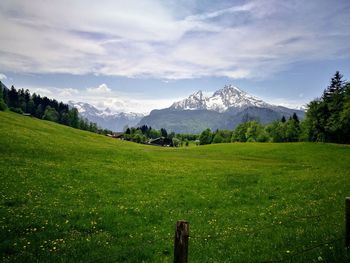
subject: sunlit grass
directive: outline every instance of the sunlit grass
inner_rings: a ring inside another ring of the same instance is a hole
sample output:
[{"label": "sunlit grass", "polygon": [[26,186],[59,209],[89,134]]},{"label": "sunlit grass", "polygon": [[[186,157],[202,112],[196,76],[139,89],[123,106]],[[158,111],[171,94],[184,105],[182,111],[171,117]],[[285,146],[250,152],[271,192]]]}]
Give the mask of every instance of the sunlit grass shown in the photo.
[{"label": "sunlit grass", "polygon": [[[344,215],[344,198],[350,195],[350,147],[337,145],[300,143],[290,144],[227,144],[185,147],[177,149],[141,145],[117,140],[8,112],[0,112],[0,147],[1,205],[0,224],[2,261],[31,261],[124,262],[172,262],[174,225],[177,219],[187,219],[190,223],[190,262],[257,262],[292,258],[292,262],[345,262],[349,260],[343,247]],[[312,247],[310,251],[299,253]]]}]

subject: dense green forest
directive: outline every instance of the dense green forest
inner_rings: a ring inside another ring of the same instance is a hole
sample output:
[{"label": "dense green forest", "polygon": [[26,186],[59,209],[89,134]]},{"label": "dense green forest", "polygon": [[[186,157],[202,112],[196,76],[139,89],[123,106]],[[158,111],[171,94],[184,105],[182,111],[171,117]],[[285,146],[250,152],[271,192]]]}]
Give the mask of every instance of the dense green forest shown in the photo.
[{"label": "dense green forest", "polygon": [[113,133],[109,130],[99,128],[96,123],[91,122],[86,119],[79,117],[78,112],[76,108],[71,108],[67,105],[54,99],[50,99],[45,96],[43,97],[34,93],[32,94],[27,90],[22,89],[16,90],[14,86],[9,89],[0,82],[0,110],[4,110],[8,109],[14,112],[22,114],[24,113],[37,118],[55,122],[68,126],[80,129],[102,134]]}]

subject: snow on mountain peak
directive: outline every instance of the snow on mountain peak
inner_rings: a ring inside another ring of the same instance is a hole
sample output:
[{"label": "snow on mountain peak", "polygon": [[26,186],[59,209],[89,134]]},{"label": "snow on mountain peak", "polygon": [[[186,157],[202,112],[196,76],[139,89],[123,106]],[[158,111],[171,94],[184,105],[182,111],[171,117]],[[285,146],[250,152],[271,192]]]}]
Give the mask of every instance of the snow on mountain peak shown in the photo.
[{"label": "snow on mountain peak", "polygon": [[113,111],[108,107],[106,109],[102,110],[101,110],[90,104],[82,102],[78,102],[70,101],[68,103],[69,106],[74,107],[77,109],[80,114],[84,115],[84,117],[89,116],[99,116],[103,117],[114,116],[122,116],[126,118],[139,118],[145,115],[140,113],[129,112]]},{"label": "snow on mountain peak", "polygon": [[232,93],[230,94],[238,93],[242,93],[246,94],[246,93],[237,87],[232,85],[225,85],[224,88],[220,89],[213,93],[215,94],[213,95],[221,93],[228,93],[226,94]]},{"label": "snow on mountain peak", "polygon": [[203,93],[202,90],[199,90],[195,92],[191,95],[190,96],[199,98],[203,97]]},{"label": "snow on mountain peak", "polygon": [[131,127],[136,125],[141,119],[145,115],[140,113],[126,112],[116,112],[108,108],[101,110],[92,105],[87,103],[70,101],[67,104],[71,107],[75,107],[78,111],[80,116],[89,120],[89,121],[97,123],[98,126],[109,129],[115,131],[122,131],[126,125]]},{"label": "snow on mountain peak", "polygon": [[194,93],[187,98],[178,102],[176,102],[170,107],[175,109],[190,110],[199,110],[203,109],[221,112],[223,112],[231,108],[245,108],[250,106],[263,107],[269,106],[270,105],[261,100],[255,97],[248,94],[237,87],[232,85],[225,85],[224,88],[218,90],[214,92],[212,96],[208,97],[204,96],[202,91],[198,91]]},{"label": "snow on mountain peak", "polygon": [[192,110],[201,109],[205,109],[205,104],[206,98],[201,90],[199,90],[191,95],[186,99],[182,100],[178,102],[172,103],[174,104],[170,107],[176,109]]}]

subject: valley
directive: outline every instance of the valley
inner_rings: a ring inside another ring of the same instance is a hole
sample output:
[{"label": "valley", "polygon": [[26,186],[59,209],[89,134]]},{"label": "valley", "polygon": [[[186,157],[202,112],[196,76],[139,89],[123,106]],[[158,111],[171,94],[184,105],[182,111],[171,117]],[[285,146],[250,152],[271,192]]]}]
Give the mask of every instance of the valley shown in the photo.
[{"label": "valley", "polygon": [[186,218],[190,223],[189,262],[257,262],[279,260],[298,262],[309,262],[318,261],[320,257],[327,262],[345,262],[349,259],[343,247],[344,219],[344,198],[349,195],[348,175],[350,159],[350,148],[345,145],[306,143],[237,143],[179,148],[153,147],[109,138],[104,136],[9,112],[0,112],[1,220],[1,249],[3,262],[34,261],[46,262],[61,261],[90,262],[172,262],[174,225],[177,220]]}]

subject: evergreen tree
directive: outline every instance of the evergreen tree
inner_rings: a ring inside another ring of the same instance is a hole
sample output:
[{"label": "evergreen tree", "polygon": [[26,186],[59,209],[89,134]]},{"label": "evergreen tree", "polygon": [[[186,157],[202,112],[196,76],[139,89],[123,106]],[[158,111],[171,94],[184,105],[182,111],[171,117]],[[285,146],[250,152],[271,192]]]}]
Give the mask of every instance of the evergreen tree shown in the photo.
[{"label": "evergreen tree", "polygon": [[98,129],[98,128],[96,123],[90,122],[89,125],[89,131],[96,133]]},{"label": "evergreen tree", "polygon": [[42,119],[44,112],[43,106],[40,104],[36,107],[35,113],[35,117],[40,118],[38,119]]},{"label": "evergreen tree", "polygon": [[[68,111],[68,125],[75,128],[79,128],[80,127],[79,124],[80,124],[79,121],[78,110],[76,108],[72,108],[72,109]],[[88,129],[88,125],[84,123],[82,123],[85,129],[83,130],[87,130]]]},{"label": "evergreen tree", "polygon": [[335,75],[332,77],[330,85],[327,88],[324,92],[322,97],[324,101],[329,102],[334,102],[335,100],[341,100],[339,101],[337,102],[341,102],[342,99],[340,98],[343,96],[336,96],[343,94],[344,90],[344,81],[342,80],[343,76],[343,75],[338,72],[340,71],[336,71]]},{"label": "evergreen tree", "polygon": [[2,84],[3,91],[2,89],[3,94],[3,98],[4,102],[8,107],[9,104],[9,99],[8,94],[9,90],[3,85]]},{"label": "evergreen tree", "polygon": [[292,116],[292,118],[296,123],[300,123],[299,119],[296,113],[294,112]]},{"label": "evergreen tree", "polygon": [[340,142],[350,144],[350,82],[349,82],[345,85],[344,92],[344,103],[343,108],[340,114],[340,117],[341,129],[343,133],[342,136],[342,141]]},{"label": "evergreen tree", "polygon": [[25,104],[26,103],[27,104],[31,98],[30,93],[28,89],[26,89],[24,93]]},{"label": "evergreen tree", "polygon": [[0,83],[0,111],[3,111],[7,109],[7,106],[3,98],[3,89],[1,81]]},{"label": "evergreen tree", "polygon": [[168,133],[167,133],[166,129],[162,128],[161,127],[160,133],[161,131],[161,136],[167,138]]},{"label": "evergreen tree", "polygon": [[18,107],[24,112],[26,112],[26,104],[25,93],[24,89],[20,89],[18,92]]},{"label": "evergreen tree", "polygon": [[9,101],[8,106],[13,108],[17,108],[19,106],[18,97],[18,93],[16,89],[15,89],[13,85],[12,84],[11,88],[8,93],[8,99]]},{"label": "evergreen tree", "polygon": [[[70,124],[70,119],[69,112],[68,112],[64,110],[62,110],[59,114],[59,123],[63,124],[64,125],[70,126],[71,122]],[[78,124],[76,128],[78,128],[79,124],[79,119],[77,122]]]},{"label": "evergreen tree", "polygon": [[35,108],[34,101],[30,98],[28,102],[26,104],[26,112],[32,114],[30,115],[35,115]]},{"label": "evergreen tree", "polygon": [[57,111],[61,113],[62,111],[62,113],[66,112],[64,113],[68,112],[69,108],[68,109],[68,105],[67,105],[62,102],[60,102],[58,106],[58,110]]},{"label": "evergreen tree", "polygon": [[80,129],[84,130],[88,130],[89,124],[88,125],[88,120],[86,119],[80,118],[79,121],[79,125],[78,125]]},{"label": "evergreen tree", "polygon": [[38,96],[35,92],[34,94],[33,92],[32,99],[34,102],[35,108],[37,109],[41,103],[41,98],[39,94]]}]

